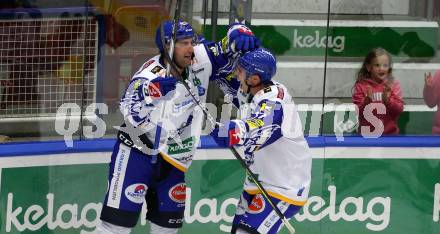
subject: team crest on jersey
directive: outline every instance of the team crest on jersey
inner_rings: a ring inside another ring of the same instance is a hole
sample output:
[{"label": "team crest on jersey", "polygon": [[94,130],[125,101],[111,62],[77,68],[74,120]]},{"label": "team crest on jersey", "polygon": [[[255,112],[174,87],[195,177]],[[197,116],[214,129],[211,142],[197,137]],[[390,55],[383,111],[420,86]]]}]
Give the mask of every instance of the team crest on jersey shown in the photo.
[{"label": "team crest on jersey", "polygon": [[170,189],[168,194],[172,201],[179,203],[184,203],[186,198],[186,187],[185,183],[181,183],[177,184]]},{"label": "team crest on jersey", "polygon": [[219,54],[219,52],[216,46],[213,46],[209,47],[209,48],[214,55],[214,56],[218,56]]},{"label": "team crest on jersey", "polygon": [[[265,102],[264,104],[263,102],[259,110],[259,111],[265,114],[265,115],[269,115],[273,110],[274,109],[276,104],[272,102]],[[278,106],[277,110],[279,108]]]},{"label": "team crest on jersey", "polygon": [[263,144],[272,137],[279,137],[279,133],[278,136],[274,135],[276,130],[277,130],[281,127],[278,125],[272,124],[274,125],[267,125],[250,131],[248,135],[243,144],[245,148],[244,152],[245,156],[245,161],[248,166],[252,165],[254,162],[254,152],[258,151]]},{"label": "team crest on jersey", "polygon": [[144,200],[145,194],[146,196],[147,186],[144,184],[140,183],[136,183],[129,186],[125,189],[125,195],[127,198],[129,200],[133,202],[138,204],[142,204]]},{"label": "team crest on jersey", "polygon": [[248,213],[255,214],[257,214],[263,212],[265,208],[265,201],[262,195],[260,194],[256,194],[253,198],[251,202],[248,207]]}]

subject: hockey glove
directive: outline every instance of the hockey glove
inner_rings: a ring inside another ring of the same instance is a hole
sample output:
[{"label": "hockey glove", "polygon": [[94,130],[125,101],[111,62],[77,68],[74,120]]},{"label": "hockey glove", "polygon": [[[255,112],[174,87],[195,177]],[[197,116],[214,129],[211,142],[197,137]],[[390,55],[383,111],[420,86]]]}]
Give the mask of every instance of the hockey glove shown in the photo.
[{"label": "hockey glove", "polygon": [[237,126],[235,122],[231,121],[221,126],[217,125],[213,131],[210,134],[214,139],[219,146],[222,147],[228,147],[236,144],[239,142],[239,138],[237,136]]},{"label": "hockey glove", "polygon": [[228,31],[227,35],[228,41],[228,49],[234,53],[239,51],[243,53],[257,48],[261,45],[259,40],[248,27],[242,24],[237,23],[232,25],[231,26]]},{"label": "hockey glove", "polygon": [[170,98],[171,95],[167,95],[169,92],[175,90],[177,81],[174,77],[160,77],[160,76],[150,81],[148,88],[148,92],[150,97],[157,99],[157,98],[166,97]]}]

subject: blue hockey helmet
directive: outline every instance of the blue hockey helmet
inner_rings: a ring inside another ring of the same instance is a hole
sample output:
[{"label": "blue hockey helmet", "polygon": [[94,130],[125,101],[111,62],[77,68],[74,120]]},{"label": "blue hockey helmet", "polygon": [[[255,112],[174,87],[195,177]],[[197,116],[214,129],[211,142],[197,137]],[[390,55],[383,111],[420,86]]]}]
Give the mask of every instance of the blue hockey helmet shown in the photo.
[{"label": "blue hockey helmet", "polygon": [[[184,39],[189,38],[194,38],[195,34],[193,29],[188,22],[180,20],[179,20],[177,24],[176,36],[176,40]],[[169,43],[172,38],[173,34],[173,31],[174,23],[171,19],[167,21],[163,22],[164,34],[164,39],[165,43]],[[161,25],[159,25],[156,31],[156,35],[155,40],[157,46],[161,53],[165,52],[164,51],[164,45],[162,44],[161,33]]]},{"label": "blue hockey helmet", "polygon": [[275,75],[276,71],[276,60],[273,54],[269,50],[260,47],[260,48],[250,51],[246,53],[239,59],[238,64],[240,66],[247,72],[247,76],[254,75],[259,75],[260,79],[264,82],[270,81],[273,76]]}]

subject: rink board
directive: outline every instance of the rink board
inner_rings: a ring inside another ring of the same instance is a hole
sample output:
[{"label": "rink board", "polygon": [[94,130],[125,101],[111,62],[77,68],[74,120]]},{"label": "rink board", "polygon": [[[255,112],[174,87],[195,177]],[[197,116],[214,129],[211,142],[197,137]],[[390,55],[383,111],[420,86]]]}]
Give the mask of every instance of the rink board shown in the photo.
[{"label": "rink board", "polygon": [[[313,155],[313,179],[309,201],[300,213],[291,221],[299,233],[370,233],[379,231],[381,233],[436,233],[440,228],[440,146],[438,137],[405,137],[387,138],[383,140],[367,139],[354,140],[350,138],[343,142],[333,138],[317,137],[309,140]],[[77,143],[73,149],[65,149],[66,153],[60,154],[52,153],[65,147],[63,142],[0,145],[0,233],[94,233],[98,213],[102,206],[101,202],[107,186],[106,179],[107,165],[114,140],[101,140]],[[187,175],[188,189],[184,228],[178,233],[225,233],[229,231],[237,200],[241,190],[244,173],[228,150],[216,148],[209,144],[200,148]],[[148,226],[144,220],[140,220],[133,233],[145,233]],[[8,153],[15,156],[7,157]],[[36,154],[43,151],[44,155]],[[20,150],[24,156],[19,156]]]}]

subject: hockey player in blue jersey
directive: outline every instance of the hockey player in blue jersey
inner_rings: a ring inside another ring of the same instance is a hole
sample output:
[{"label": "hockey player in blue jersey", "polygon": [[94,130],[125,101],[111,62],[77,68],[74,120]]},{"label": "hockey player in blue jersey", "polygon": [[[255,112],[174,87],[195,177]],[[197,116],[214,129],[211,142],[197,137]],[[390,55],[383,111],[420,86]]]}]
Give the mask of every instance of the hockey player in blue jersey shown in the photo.
[{"label": "hockey player in blue jersey", "polygon": [[[272,53],[263,48],[258,48],[243,55],[238,61],[235,72],[240,84],[238,96],[242,116],[238,119],[232,120],[219,127],[215,128],[211,134],[219,145],[226,147],[236,145],[249,168],[258,178],[258,180],[268,193],[273,202],[288,219],[294,216],[307,201],[311,179],[311,166],[312,160],[308,145],[303,135],[302,127],[296,107],[286,87],[272,79],[276,72],[276,60]],[[256,185],[246,177],[244,184],[244,190],[240,198],[233,221],[232,233],[277,233],[281,228],[282,222]]]},{"label": "hockey player in blue jersey", "polygon": [[[156,31],[156,44],[161,53],[145,62],[132,78],[119,106],[124,118],[124,123],[120,128],[109,166],[108,186],[97,230],[101,233],[124,234],[129,232],[137,224],[144,198],[148,209],[146,217],[150,222],[150,234],[175,234],[182,225],[185,206],[186,188],[184,174],[190,165],[199,139],[202,125],[203,113],[189,94],[190,91],[203,103],[206,99],[208,82],[213,79],[217,79],[233,71],[233,64],[241,54],[258,46],[258,40],[246,26],[237,24],[231,26],[225,39],[217,43],[211,42],[197,43],[192,27],[186,22],[180,20],[176,24],[174,50],[172,59],[177,69],[171,69],[171,75],[167,75],[165,67],[167,63],[165,57],[173,36],[174,21],[167,21]],[[153,145],[157,133],[156,128],[160,118],[162,122],[160,134],[160,146],[157,150]],[[175,77],[183,77],[178,82]]]}]

